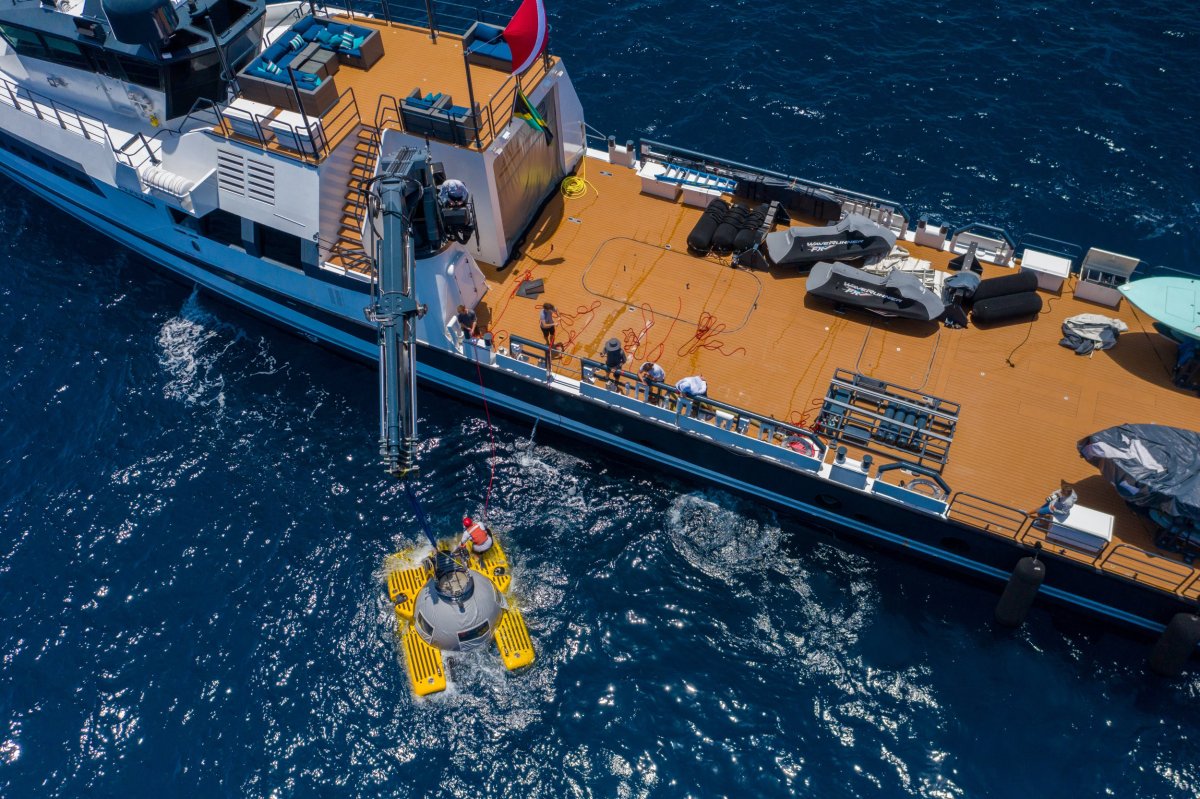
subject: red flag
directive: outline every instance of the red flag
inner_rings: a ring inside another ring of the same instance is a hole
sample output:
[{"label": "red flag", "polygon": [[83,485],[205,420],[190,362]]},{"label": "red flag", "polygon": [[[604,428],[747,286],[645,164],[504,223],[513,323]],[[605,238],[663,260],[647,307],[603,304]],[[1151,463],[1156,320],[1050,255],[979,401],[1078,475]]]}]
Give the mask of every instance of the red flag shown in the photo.
[{"label": "red flag", "polygon": [[512,74],[519,74],[528,69],[546,48],[548,28],[546,13],[543,0],[524,0],[504,30],[502,36],[512,52]]}]

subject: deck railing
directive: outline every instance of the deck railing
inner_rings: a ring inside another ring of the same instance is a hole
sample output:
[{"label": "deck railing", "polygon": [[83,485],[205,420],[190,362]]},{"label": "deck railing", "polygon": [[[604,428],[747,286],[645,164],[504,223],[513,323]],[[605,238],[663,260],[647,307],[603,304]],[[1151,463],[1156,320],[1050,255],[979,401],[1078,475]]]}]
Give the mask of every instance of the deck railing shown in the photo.
[{"label": "deck railing", "polygon": [[[829,447],[820,434],[713,399],[688,397],[671,385],[644,381],[636,375],[619,369],[611,373],[603,362],[557,351],[549,360],[549,349],[544,343],[509,335],[507,355],[535,368],[533,375],[564,373],[579,381],[584,396],[602,400],[611,392],[621,403],[638,402],[660,410],[646,415],[682,427],[686,418],[692,431],[722,430],[725,444],[742,444],[762,454],[776,453],[785,459],[792,443],[801,440],[818,463],[824,461]],[[1003,536],[1021,545],[1049,550],[1053,543],[1045,541],[1045,533],[1025,511],[966,492],[953,492],[937,473],[900,458],[892,458],[875,472],[879,481],[884,473],[899,470],[932,479],[949,499],[943,514],[928,508],[931,513],[987,533]],[[1115,543],[1092,556],[1072,550],[1055,553],[1098,568],[1117,577],[1192,599],[1200,597],[1200,572],[1188,565],[1129,544]],[[772,446],[766,451],[762,443]]]},{"label": "deck railing", "polygon": [[[799,427],[732,405],[705,397],[693,397],[685,394],[669,384],[643,381],[638,375],[619,369],[610,372],[604,363],[577,355],[564,356],[557,351],[547,371],[561,365],[554,362],[569,359],[579,362],[579,369],[566,368],[584,382],[591,384],[596,375],[603,373],[606,383],[614,383],[620,396],[630,397],[671,412],[677,416],[701,420],[719,428],[756,440],[784,446],[788,441],[799,438],[811,443],[819,458],[824,456],[828,446],[822,437],[813,431]],[[509,336],[510,350],[514,344],[521,354],[534,354],[542,365],[546,364],[549,348],[544,344],[516,336]]]},{"label": "deck railing", "polygon": [[123,145],[119,147],[113,142],[110,129],[105,123],[82,114],[73,108],[0,77],[0,101],[22,112],[88,140],[107,145],[116,159],[120,162],[136,168],[148,161],[158,162],[147,139],[142,133],[135,134]]},{"label": "deck railing", "polygon": [[842,201],[845,210],[860,213],[896,231],[906,230],[912,217],[902,204],[888,199],[804,179],[650,140],[642,140],[640,150],[643,159],[692,167],[702,171],[738,179],[760,176],[783,180],[796,187],[816,189],[827,193]]},{"label": "deck railing", "polygon": [[[206,127],[211,134],[235,141],[245,142],[266,151],[271,143],[284,137],[297,144],[298,150],[279,146],[269,149],[274,154],[312,164],[318,164],[346,134],[362,121],[353,87],[340,94],[331,114],[324,117],[306,118],[305,124],[293,125],[269,118],[268,115],[238,111],[238,122],[244,126],[237,129],[228,117],[232,103],[218,103],[204,99],[198,100],[174,132],[181,133],[189,127],[189,123],[196,122]],[[250,125],[248,130],[243,124],[248,121]],[[306,139],[297,133],[307,133]]]}]

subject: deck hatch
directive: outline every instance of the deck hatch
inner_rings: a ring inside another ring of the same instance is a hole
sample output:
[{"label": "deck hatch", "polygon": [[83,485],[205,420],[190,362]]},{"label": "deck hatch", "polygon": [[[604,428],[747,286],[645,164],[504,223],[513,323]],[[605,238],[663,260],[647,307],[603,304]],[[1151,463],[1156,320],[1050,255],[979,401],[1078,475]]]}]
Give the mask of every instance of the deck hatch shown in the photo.
[{"label": "deck hatch", "polygon": [[919,464],[941,470],[947,461],[961,407],[958,403],[844,369],[836,369],[825,397],[816,425],[817,431],[834,439],[865,449],[905,454]]}]

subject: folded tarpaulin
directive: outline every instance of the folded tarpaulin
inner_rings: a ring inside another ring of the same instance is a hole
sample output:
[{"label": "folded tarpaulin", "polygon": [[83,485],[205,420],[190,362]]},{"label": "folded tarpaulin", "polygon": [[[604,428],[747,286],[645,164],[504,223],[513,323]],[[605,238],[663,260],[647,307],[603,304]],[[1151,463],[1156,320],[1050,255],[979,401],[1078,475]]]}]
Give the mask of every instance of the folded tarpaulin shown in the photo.
[{"label": "folded tarpaulin", "polygon": [[1097,314],[1084,313],[1068,318],[1062,324],[1063,338],[1059,341],[1060,345],[1072,349],[1078,354],[1083,355],[1088,354],[1095,349],[1106,350],[1114,346],[1120,333],[1128,331],[1128,326],[1121,320]]},{"label": "folded tarpaulin", "polygon": [[1130,424],[1113,427],[1093,434],[1079,441],[1077,446],[1082,457],[1099,470],[1125,500],[1136,507],[1157,511],[1170,517],[1196,523],[1200,522],[1200,433],[1188,430],[1151,424]]}]

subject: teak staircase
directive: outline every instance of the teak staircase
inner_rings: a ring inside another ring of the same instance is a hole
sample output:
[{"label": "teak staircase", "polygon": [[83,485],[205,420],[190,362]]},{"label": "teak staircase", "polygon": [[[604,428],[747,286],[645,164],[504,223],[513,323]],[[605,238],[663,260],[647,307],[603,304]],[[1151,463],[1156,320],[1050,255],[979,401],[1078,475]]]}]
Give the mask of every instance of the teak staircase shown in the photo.
[{"label": "teak staircase", "polygon": [[373,176],[380,149],[381,129],[363,124],[358,131],[338,231],[328,260],[330,264],[355,272],[369,272],[369,255],[365,250],[362,234],[369,198],[368,182]]}]

